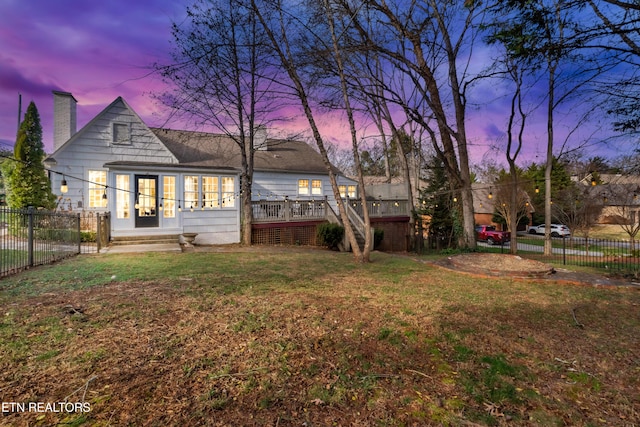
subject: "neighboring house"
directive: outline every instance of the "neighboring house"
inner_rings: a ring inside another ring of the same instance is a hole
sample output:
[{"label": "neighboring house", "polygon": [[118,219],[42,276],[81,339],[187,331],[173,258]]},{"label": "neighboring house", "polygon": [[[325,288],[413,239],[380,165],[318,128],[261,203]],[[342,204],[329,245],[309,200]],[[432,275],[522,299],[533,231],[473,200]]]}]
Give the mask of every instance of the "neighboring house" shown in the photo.
[{"label": "neighboring house", "polygon": [[577,182],[579,182],[588,188],[589,195],[596,201],[601,204],[603,208],[597,222],[600,224],[634,224],[640,222],[640,176],[634,175],[610,174],[599,174],[598,177],[600,182],[596,185],[591,184],[592,178],[591,173]]},{"label": "neighboring house", "polygon": [[[149,128],[121,96],[115,100],[80,130],[76,132],[76,100],[71,93],[54,91],[54,151],[44,162],[51,172],[52,188],[61,198],[60,206],[69,209],[111,213],[111,237],[176,236],[185,233],[198,233],[195,244],[224,244],[240,242],[240,185],[241,161],[240,148],[229,136],[210,133]],[[256,143],[252,200],[327,200],[337,212],[328,174],[320,155],[303,141],[268,139],[263,128]],[[355,193],[356,182],[338,174],[339,186],[346,193],[351,190]],[[64,179],[69,190],[63,195],[60,186]]]},{"label": "neighboring house", "polygon": [[[497,191],[494,195],[495,187],[482,183],[472,183],[472,190],[474,205],[474,216],[476,224],[481,225],[492,225],[496,226],[498,230],[502,230],[502,224],[495,223],[493,220],[496,209],[495,205],[497,198]],[[533,206],[528,202],[528,211],[529,225],[531,222],[531,216],[534,211]],[[526,226],[519,226],[519,231],[525,230]],[[529,200],[529,195],[524,196]]]}]

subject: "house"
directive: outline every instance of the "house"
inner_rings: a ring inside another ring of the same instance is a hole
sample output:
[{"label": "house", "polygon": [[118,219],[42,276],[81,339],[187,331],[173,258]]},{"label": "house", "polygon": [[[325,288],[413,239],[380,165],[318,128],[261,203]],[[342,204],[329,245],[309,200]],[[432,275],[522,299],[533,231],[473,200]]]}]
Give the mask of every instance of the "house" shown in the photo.
[{"label": "house", "polygon": [[602,210],[597,221],[598,224],[609,224],[628,225],[640,223],[640,176],[635,175],[607,174],[598,174],[600,183],[597,183],[589,173],[583,180],[576,180],[587,189],[586,195],[592,200],[594,205],[601,204]]},{"label": "house", "polygon": [[[125,100],[119,96],[76,133],[76,115],[77,101],[71,93],[54,91],[54,152],[44,161],[50,172],[53,189],[65,209],[111,213],[111,238],[178,236],[187,233],[197,233],[196,244],[226,244],[240,242],[241,213],[240,198],[241,156],[239,147],[229,136],[202,132],[149,128]],[[305,142],[267,138],[266,129],[258,129],[257,135],[252,192],[252,200],[324,200],[337,211],[328,174],[321,156]],[[356,196],[356,182],[336,172],[341,191]]]}]

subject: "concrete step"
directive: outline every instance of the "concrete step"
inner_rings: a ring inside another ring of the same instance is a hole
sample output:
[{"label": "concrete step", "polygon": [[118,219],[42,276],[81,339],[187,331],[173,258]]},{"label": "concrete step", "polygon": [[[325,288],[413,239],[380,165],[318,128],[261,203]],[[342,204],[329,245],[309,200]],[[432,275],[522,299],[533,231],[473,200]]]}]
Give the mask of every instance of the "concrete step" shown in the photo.
[{"label": "concrete step", "polygon": [[115,237],[111,239],[110,245],[120,246],[123,245],[130,245],[153,244],[175,244],[179,243],[179,235],[160,235],[158,236],[125,236]]}]

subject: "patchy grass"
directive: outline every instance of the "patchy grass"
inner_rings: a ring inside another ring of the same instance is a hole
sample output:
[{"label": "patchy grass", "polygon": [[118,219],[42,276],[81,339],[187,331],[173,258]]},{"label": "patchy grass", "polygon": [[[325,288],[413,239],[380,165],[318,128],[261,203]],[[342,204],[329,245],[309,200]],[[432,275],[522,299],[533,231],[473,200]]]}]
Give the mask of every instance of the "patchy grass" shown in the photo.
[{"label": "patchy grass", "polygon": [[0,388],[4,402],[50,402],[87,400],[92,405],[89,413],[6,414],[2,421],[12,425],[394,425],[633,425],[640,417],[638,350],[640,346],[640,291],[561,285],[546,281],[516,281],[505,279],[480,279],[431,267],[421,259],[375,253],[371,265],[354,265],[349,254],[301,249],[254,248],[234,253],[136,254],[83,256],[0,280]]}]

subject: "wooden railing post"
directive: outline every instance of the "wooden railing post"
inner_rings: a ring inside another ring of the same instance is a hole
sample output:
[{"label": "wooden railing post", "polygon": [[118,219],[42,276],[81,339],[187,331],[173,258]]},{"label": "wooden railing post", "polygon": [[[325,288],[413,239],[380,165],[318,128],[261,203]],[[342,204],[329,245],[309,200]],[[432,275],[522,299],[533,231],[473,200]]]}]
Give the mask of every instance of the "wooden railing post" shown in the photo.
[{"label": "wooden railing post", "polygon": [[284,200],[285,220],[287,222],[289,222],[291,219],[290,203],[288,197],[289,196],[285,196]]}]

